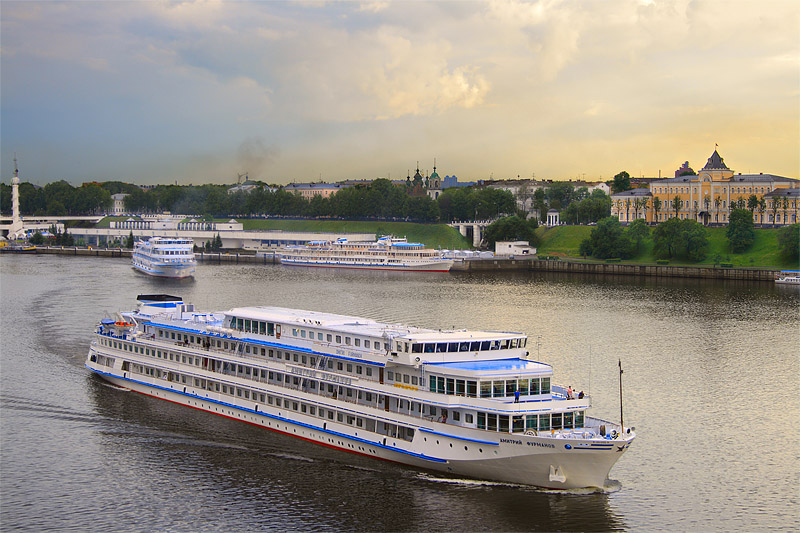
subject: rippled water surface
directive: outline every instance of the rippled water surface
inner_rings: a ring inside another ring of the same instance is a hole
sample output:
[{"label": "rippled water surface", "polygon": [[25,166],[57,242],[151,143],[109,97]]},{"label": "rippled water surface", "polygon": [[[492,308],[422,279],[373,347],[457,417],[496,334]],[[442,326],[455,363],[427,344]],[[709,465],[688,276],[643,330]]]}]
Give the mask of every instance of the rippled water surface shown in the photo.
[{"label": "rippled water surface", "polygon": [[[798,481],[800,477],[800,290],[770,284],[564,276],[534,274],[490,275],[363,272],[253,265],[199,266],[195,281],[158,281],[133,272],[126,260],[35,256],[1,256],[0,263],[0,529],[5,530],[171,530],[175,531],[330,530],[682,530],[793,530],[800,521]],[[624,421],[637,427],[638,439],[611,472],[613,481],[605,493],[569,494],[450,478],[329,449],[113,387],[92,376],[83,366],[94,323],[108,314],[133,308],[138,293],[178,294],[202,309],[218,310],[247,305],[275,305],[341,313],[428,327],[461,327],[527,332],[540,360],[554,365],[555,382],[592,393],[595,415],[619,420],[618,358],[624,366]]]}]

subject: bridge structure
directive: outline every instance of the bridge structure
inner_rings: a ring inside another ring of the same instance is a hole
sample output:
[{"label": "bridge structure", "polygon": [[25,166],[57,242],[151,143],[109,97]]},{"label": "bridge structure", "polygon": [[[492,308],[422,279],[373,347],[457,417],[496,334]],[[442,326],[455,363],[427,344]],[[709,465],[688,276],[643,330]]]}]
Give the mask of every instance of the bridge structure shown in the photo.
[{"label": "bridge structure", "polygon": [[495,221],[493,220],[485,220],[483,221],[457,222],[449,223],[448,225],[457,229],[461,235],[469,239],[471,236],[473,247],[478,248],[483,240],[484,232],[487,227]]}]

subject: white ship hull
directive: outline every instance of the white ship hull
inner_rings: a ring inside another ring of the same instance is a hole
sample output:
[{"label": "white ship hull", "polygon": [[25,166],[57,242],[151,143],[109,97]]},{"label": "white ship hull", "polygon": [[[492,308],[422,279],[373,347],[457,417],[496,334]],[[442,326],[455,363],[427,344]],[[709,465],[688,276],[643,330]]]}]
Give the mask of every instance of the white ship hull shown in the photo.
[{"label": "white ship hull", "polygon": [[341,261],[309,260],[293,260],[281,258],[281,264],[309,267],[341,268],[348,269],[375,270],[398,271],[442,272],[448,272],[453,264],[453,260],[444,260],[427,263],[408,263],[402,264],[372,263],[349,263]]},{"label": "white ship hull", "polygon": [[475,435],[457,434],[452,427],[432,422],[429,429],[419,429],[412,441],[376,435],[342,424],[273,407],[253,404],[235,405],[214,397],[213,393],[159,380],[149,383],[120,376],[87,362],[87,367],[106,380],[122,388],[247,423],[290,436],[348,452],[458,476],[561,490],[604,486],[611,469],[632,442],[632,437],[599,442],[595,439],[557,438],[546,436],[500,434],[487,438],[485,431]]},{"label": "white ship hull", "polygon": [[190,277],[194,275],[196,270],[196,265],[192,263],[190,264],[171,264],[167,265],[159,264],[132,264],[134,269],[145,274],[156,277],[169,278],[177,278],[177,279]]}]

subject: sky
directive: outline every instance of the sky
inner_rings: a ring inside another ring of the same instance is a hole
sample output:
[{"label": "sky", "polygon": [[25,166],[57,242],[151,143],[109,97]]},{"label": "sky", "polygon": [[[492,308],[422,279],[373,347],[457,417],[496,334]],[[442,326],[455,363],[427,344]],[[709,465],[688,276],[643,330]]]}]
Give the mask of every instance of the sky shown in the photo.
[{"label": "sky", "polygon": [[623,169],[633,176],[670,176],[686,160],[698,171],[717,147],[729,168],[742,173],[768,173],[800,179],[800,5],[797,1],[686,0],[309,2],[13,1],[0,2],[0,170],[3,184],[11,181],[15,153],[22,180],[42,184],[61,179],[74,183],[117,180],[140,184],[235,183],[239,174],[274,184],[386,177],[402,180],[418,166],[426,174],[454,175],[461,181],[516,178],[608,180]]}]

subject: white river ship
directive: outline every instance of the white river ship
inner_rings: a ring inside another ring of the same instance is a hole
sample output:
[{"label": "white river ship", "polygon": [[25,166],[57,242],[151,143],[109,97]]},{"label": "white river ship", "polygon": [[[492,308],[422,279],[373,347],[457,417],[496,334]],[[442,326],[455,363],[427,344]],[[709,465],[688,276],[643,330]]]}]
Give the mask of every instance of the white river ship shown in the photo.
[{"label": "white river ship", "polygon": [[565,388],[552,384],[553,368],[530,358],[525,334],[463,330],[432,330],[334,314],[273,307],[245,307],[211,313],[199,312],[176,296],[139,295],[137,309],[100,322],[91,343],[85,367],[117,386],[341,450],[458,476],[558,489],[603,487],[611,469],[635,439],[634,429],[588,416],[589,396],[571,396]]},{"label": "white river ship", "polygon": [[194,276],[197,262],[193,250],[194,244],[192,238],[170,237],[153,237],[145,241],[140,240],[135,243],[132,255],[132,265],[134,269],[152,276],[170,278],[184,278]]},{"label": "white river ship", "polygon": [[383,237],[374,242],[348,242],[345,238],[334,241],[312,241],[304,245],[288,247],[279,253],[281,264],[304,266],[380,270],[413,271],[448,272],[453,264],[453,260],[445,257],[437,250],[426,248],[421,243],[409,243],[405,238]]}]

